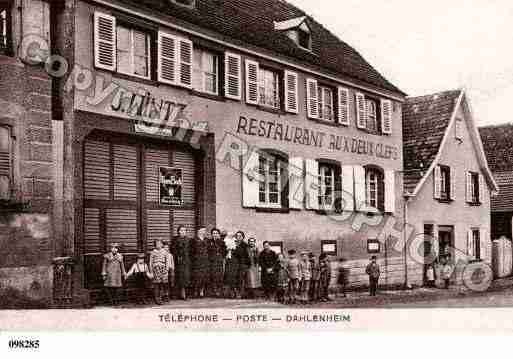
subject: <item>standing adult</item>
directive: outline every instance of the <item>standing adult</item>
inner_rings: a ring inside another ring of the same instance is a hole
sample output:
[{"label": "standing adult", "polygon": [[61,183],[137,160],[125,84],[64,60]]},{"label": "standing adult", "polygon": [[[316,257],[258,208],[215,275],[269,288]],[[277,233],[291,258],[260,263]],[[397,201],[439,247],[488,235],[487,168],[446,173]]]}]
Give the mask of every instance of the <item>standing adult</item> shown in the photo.
[{"label": "standing adult", "polygon": [[255,291],[258,287],[259,278],[259,271],[258,262],[259,252],[256,246],[256,238],[248,238],[248,248],[249,266],[247,270],[247,298],[251,299],[255,298]]},{"label": "standing adult", "polygon": [[201,226],[198,230],[195,238],[192,243],[191,249],[192,263],[192,276],[194,292],[195,297],[203,298],[207,282],[209,278],[209,267],[208,244],[206,238],[206,227]]},{"label": "standing adult", "polygon": [[226,249],[225,266],[224,278],[224,282],[228,290],[228,297],[234,299],[237,297],[240,283],[239,276],[239,259],[236,254],[237,242],[233,235],[229,235],[225,232],[223,232],[222,237],[224,241]]},{"label": "standing adult", "polygon": [[153,275],[154,292],[155,302],[158,306],[162,304],[162,299],[165,294],[167,290],[168,284],[170,263],[169,262],[169,253],[164,248],[162,240],[158,239],[155,242],[155,249],[151,252],[150,256],[149,267]]},{"label": "standing adult", "polygon": [[174,257],[175,263],[175,286],[180,293],[180,297],[183,301],[187,299],[187,289],[190,285],[191,279],[191,272],[190,241],[187,235],[187,228],[183,225],[179,225],[177,231],[177,236],[174,237],[171,248],[171,251]]},{"label": "standing adult", "polygon": [[276,253],[272,250],[268,241],[264,241],[263,245],[264,247],[263,251],[260,254],[258,260],[261,270],[261,277],[262,287],[264,291],[265,298],[268,300],[272,300],[274,293],[276,285],[276,275],[275,270],[278,264],[278,257]]},{"label": "standing adult", "polygon": [[367,265],[366,269],[366,273],[369,277],[370,289],[369,287],[370,292],[370,296],[376,296],[377,289],[380,275],[380,269],[378,264],[377,263],[377,259],[376,255],[371,257],[371,262]]},{"label": "standing adult", "polygon": [[111,243],[111,251],[103,256],[102,274],[102,278],[104,282],[104,287],[110,302],[113,306],[117,304],[118,294],[119,289],[123,286],[123,281],[126,277],[126,273],[122,254],[118,252],[119,244],[115,243]]},{"label": "standing adult", "polygon": [[224,276],[224,259],[227,253],[226,248],[224,241],[221,237],[221,233],[219,229],[213,228],[211,231],[211,237],[208,241],[208,254],[209,264],[210,286],[212,290],[212,294],[216,297],[220,297],[222,292]]},{"label": "standing adult", "polygon": [[237,290],[238,292],[237,297],[245,297],[245,293],[247,285],[248,270],[251,264],[251,260],[249,256],[249,250],[248,245],[245,241],[245,235],[243,231],[238,231],[235,235],[235,239],[236,247],[233,254],[237,259],[238,265],[237,275],[238,279],[238,283]]}]

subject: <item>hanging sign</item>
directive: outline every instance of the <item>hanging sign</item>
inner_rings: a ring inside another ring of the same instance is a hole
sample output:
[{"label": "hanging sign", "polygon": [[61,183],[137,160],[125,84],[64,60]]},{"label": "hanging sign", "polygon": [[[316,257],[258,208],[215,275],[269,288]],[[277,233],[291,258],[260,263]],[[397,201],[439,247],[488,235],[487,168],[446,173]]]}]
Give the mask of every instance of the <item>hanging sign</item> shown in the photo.
[{"label": "hanging sign", "polygon": [[159,170],[160,198],[160,205],[177,206],[183,206],[183,195],[182,191],[183,187],[183,180],[182,169],[174,167],[160,167]]}]

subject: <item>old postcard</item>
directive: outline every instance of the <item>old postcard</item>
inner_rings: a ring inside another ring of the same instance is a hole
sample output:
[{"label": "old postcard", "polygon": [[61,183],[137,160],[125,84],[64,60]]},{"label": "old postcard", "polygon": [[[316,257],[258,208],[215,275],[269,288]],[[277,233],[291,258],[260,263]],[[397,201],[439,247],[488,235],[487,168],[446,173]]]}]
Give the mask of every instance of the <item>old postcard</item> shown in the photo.
[{"label": "old postcard", "polygon": [[513,305],[513,120],[508,119],[513,89],[511,38],[513,5],[505,1],[455,2],[264,0],[0,0],[0,330],[128,329],[191,330],[326,330],[407,328],[464,329],[513,329],[513,317],[507,307]]}]

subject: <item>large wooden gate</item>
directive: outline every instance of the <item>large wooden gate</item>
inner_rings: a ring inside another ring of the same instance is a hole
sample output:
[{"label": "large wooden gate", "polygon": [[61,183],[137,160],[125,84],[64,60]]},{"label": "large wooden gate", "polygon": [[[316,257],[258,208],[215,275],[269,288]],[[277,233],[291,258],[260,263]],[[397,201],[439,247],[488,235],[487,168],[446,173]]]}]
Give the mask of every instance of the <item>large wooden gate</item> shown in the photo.
[{"label": "large wooden gate", "polygon": [[[176,232],[177,227],[182,224],[187,226],[191,236],[196,226],[197,203],[196,196],[196,160],[193,152],[183,147],[166,143],[152,142],[134,138],[102,135],[89,138],[84,145],[84,221],[83,246],[86,287],[91,289],[102,286],[101,277],[102,254],[106,252],[110,243],[116,242],[122,244],[120,249],[124,256],[127,269],[135,260],[137,253],[147,253],[152,250],[156,239],[169,241]],[[177,206],[161,205],[160,200],[160,183],[159,179],[161,167],[171,167],[181,169],[183,178],[182,193],[183,204]]]}]

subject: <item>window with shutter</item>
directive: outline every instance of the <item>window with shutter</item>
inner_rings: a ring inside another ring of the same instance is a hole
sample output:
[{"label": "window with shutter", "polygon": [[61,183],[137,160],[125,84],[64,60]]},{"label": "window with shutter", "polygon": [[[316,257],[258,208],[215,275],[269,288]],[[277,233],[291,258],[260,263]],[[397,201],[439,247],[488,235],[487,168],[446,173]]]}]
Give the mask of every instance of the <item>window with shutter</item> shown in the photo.
[{"label": "window with shutter", "polygon": [[336,166],[330,164],[320,163],[318,167],[319,172],[319,192],[318,194],[319,208],[325,210],[330,210],[334,209],[335,202],[336,188],[336,181],[338,182],[340,179],[340,174],[337,170]]},{"label": "window with shutter", "polygon": [[453,175],[450,167],[441,165],[435,166],[434,177],[434,198],[443,201],[449,201],[455,199],[455,183],[454,178],[451,178]]},{"label": "window with shutter", "polygon": [[249,104],[258,105],[259,101],[259,66],[257,62],[250,60],[246,59],[245,63],[246,77],[246,102]]},{"label": "window with shutter", "polygon": [[433,173],[434,193],[434,198],[437,199],[441,199],[442,178],[440,166],[436,166]]},{"label": "window with shutter", "polygon": [[392,170],[385,170],[385,179],[384,183],[385,189],[385,201],[384,206],[385,212],[390,213],[395,213],[395,172]]},{"label": "window with shutter", "polygon": [[165,83],[176,85],[177,81],[176,73],[177,69],[177,43],[175,37],[171,35],[167,34],[163,32],[159,32],[158,37],[158,81]]},{"label": "window with shutter", "polygon": [[232,99],[239,100],[241,99],[241,59],[240,55],[229,53],[225,53],[225,96]]},{"label": "window with shutter", "polygon": [[312,79],[306,79],[307,95],[307,113],[309,118],[317,119],[319,117],[318,98],[318,85],[316,80]]},{"label": "window with shutter", "polygon": [[286,90],[285,99],[285,110],[288,112],[297,114],[299,112],[298,103],[298,74],[294,72],[289,71],[285,71],[285,92]]},{"label": "window with shutter", "polygon": [[381,102],[381,119],[382,133],[385,134],[391,134],[392,132],[392,101],[382,99]]},{"label": "window with shutter", "polygon": [[292,209],[296,209],[300,210],[303,209],[304,197],[304,169],[303,158],[299,157],[289,158],[288,176],[289,174],[289,207]]},{"label": "window with shutter", "polygon": [[367,115],[365,98],[364,94],[360,93],[356,93],[355,95],[356,107],[357,127],[361,129],[366,129],[367,125]]},{"label": "window with shutter", "polygon": [[282,185],[282,168],[277,158],[265,154],[259,156],[258,168],[260,180],[259,185],[259,207],[281,207],[282,199],[282,195],[281,191]]},{"label": "window with shutter", "polygon": [[192,79],[193,45],[191,41],[186,39],[178,39],[179,47],[179,61],[178,66],[179,72],[178,79],[179,85],[188,88],[192,88]]},{"label": "window with shutter", "polygon": [[319,202],[318,198],[319,192],[319,178],[318,161],[311,159],[306,159],[305,162],[305,171],[306,169],[305,178],[306,207],[306,209],[317,210],[319,209]]},{"label": "window with shutter", "polygon": [[148,33],[121,25],[118,24],[116,28],[116,44],[117,72],[148,79],[150,75],[151,60],[150,55],[151,37]]},{"label": "window with shutter", "polygon": [[117,59],[116,52],[116,20],[113,16],[95,11],[94,16],[94,38],[95,42],[94,46],[95,52],[95,67],[107,70],[114,71],[116,70]]},{"label": "window with shutter", "polygon": [[11,26],[12,20],[11,14],[12,12],[12,1],[2,1],[0,4],[0,54],[7,55],[12,55],[12,24]]},{"label": "window with shutter", "polygon": [[13,183],[12,163],[13,147],[13,143],[12,139],[11,128],[7,126],[0,126],[0,200],[10,200],[12,191]]},{"label": "window with shutter", "polygon": [[259,96],[258,104],[262,106],[277,109],[281,108],[280,99],[280,88],[279,73],[270,69],[266,68],[259,67],[258,74],[258,98]]},{"label": "window with shutter", "polygon": [[341,173],[342,189],[342,200],[344,201],[342,209],[344,211],[354,211],[355,207],[354,194],[354,175],[353,166],[343,165]]},{"label": "window with shutter", "polygon": [[338,122],[343,125],[347,126],[350,124],[349,115],[349,91],[347,88],[339,87],[338,90]]},{"label": "window with shutter", "polygon": [[259,185],[260,181],[259,170],[259,156],[258,152],[254,151],[245,158],[241,156],[242,168],[242,195],[243,207],[252,208],[257,207],[259,202]]},{"label": "window with shutter", "polygon": [[384,176],[382,172],[376,168],[372,167],[370,168],[365,168],[365,179],[366,199],[365,203],[372,209],[381,211],[385,211],[385,196],[384,189],[385,191]]},{"label": "window with shutter", "polygon": [[322,86],[318,85],[318,118],[324,120],[332,122],[334,119],[333,92],[333,91],[330,87]]},{"label": "window with shutter", "polygon": [[194,48],[193,82],[193,86],[195,90],[214,95],[219,95],[219,56],[212,52],[206,50]]}]

